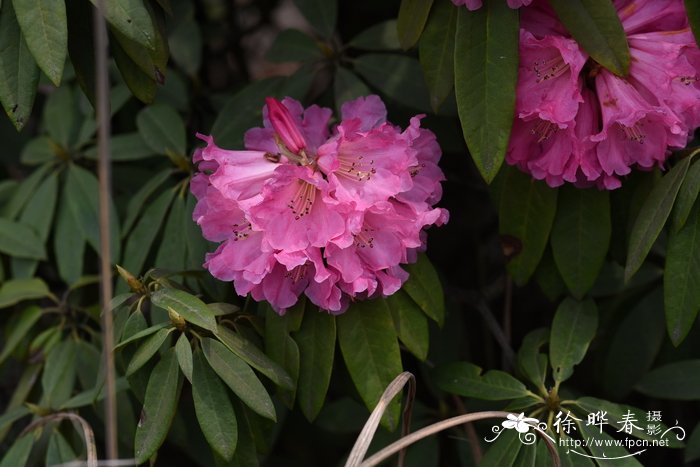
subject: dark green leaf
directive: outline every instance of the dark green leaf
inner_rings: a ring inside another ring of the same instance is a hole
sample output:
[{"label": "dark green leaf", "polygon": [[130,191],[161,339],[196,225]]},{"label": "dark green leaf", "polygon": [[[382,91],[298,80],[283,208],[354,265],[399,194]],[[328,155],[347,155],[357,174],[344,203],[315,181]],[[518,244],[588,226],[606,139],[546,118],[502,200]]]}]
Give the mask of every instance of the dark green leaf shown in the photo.
[{"label": "dark green leaf", "polygon": [[509,467],[514,466],[519,452],[523,446],[522,442],[518,439],[518,433],[514,430],[504,430],[504,433],[499,436],[493,443],[485,453],[478,467]]},{"label": "dark green leaf", "polygon": [[197,419],[204,435],[212,449],[225,459],[230,460],[235,452],[238,436],[236,418],[233,407],[229,399],[224,385],[208,364],[201,350],[197,350],[193,356],[192,379],[192,392]]},{"label": "dark green leaf", "polygon": [[175,346],[175,350],[178,362],[183,374],[192,385],[193,379],[193,356],[191,346],[188,338],[186,334],[182,333],[178,339]]},{"label": "dark green leaf", "polygon": [[676,232],[682,228],[687,220],[694,205],[700,191],[700,164],[696,163],[691,165],[680,188],[676,201],[673,208],[673,218],[672,216],[673,230]]},{"label": "dark green leaf", "polygon": [[88,2],[82,1],[69,0],[66,4],[67,13],[68,39],[67,45],[69,57],[75,71],[77,80],[83,92],[94,106],[95,102],[95,52],[94,41],[84,39],[94,37],[93,24],[93,9]]},{"label": "dark green leaf", "polygon": [[[2,364],[5,360],[8,357],[36,323],[42,315],[42,310],[36,306],[31,306],[24,309],[20,312],[19,317],[12,327],[8,331],[0,357],[0,364]],[[0,289],[0,296],[2,296],[3,290],[7,284],[6,282]]]},{"label": "dark green leaf", "polygon": [[419,254],[417,262],[413,264],[409,264],[404,266],[409,273],[409,278],[404,284],[402,290],[406,292],[420,307],[426,315],[435,321],[439,326],[443,326],[445,311],[444,295],[439,277],[431,262],[425,254]]},{"label": "dark green leaf", "polygon": [[387,304],[391,312],[397,334],[400,340],[410,352],[414,354],[418,359],[423,360],[427,358],[429,342],[429,337],[428,322],[427,318],[418,305],[402,289],[392,295],[386,298]]},{"label": "dark green leaf", "polygon": [[644,202],[636,219],[630,235],[625,273],[625,280],[628,281],[636,272],[642,264],[665,224],[672,208],[691,161],[691,157],[686,157],[671,169],[654,187]]},{"label": "dark green leaf", "polygon": [[454,61],[455,39],[458,10],[449,2],[440,2],[433,8],[423,35],[420,40],[419,47],[420,62],[425,76],[425,80],[430,91],[432,110],[437,112],[440,106],[452,91],[454,86]]},{"label": "dark green leaf", "polygon": [[271,399],[263,385],[249,366],[244,361],[222,344],[214,339],[204,338],[201,342],[202,349],[209,364],[219,376],[240,399],[245,404],[258,414],[271,420],[276,420],[275,409]]},{"label": "dark green leaf", "polygon": [[696,43],[700,43],[700,4],[693,0],[685,0],[685,9],[694,35],[696,40]]},{"label": "dark green leaf", "polygon": [[210,331],[215,331],[217,328],[214,316],[207,307],[205,303],[198,298],[184,291],[170,288],[162,288],[151,295],[152,303],[166,310],[170,308],[182,316],[186,321]]},{"label": "dark green leaf", "polygon": [[181,385],[181,378],[176,357],[174,352],[171,348],[161,359],[151,373],[145,395],[144,403],[135,435],[134,455],[136,459],[136,464],[144,463],[153,455],[164,441],[176,411]]},{"label": "dark green leaf", "polygon": [[321,59],[323,55],[316,41],[311,37],[301,31],[294,29],[289,29],[283,31],[278,34],[266,55],[267,59],[273,62],[285,62],[308,61]]},{"label": "dark green leaf", "polygon": [[672,363],[656,368],[644,376],[634,388],[644,394],[649,396],[663,399],[680,400],[700,400],[700,360],[696,359],[694,360],[685,360]]},{"label": "dark green leaf", "polygon": [[418,41],[422,33],[426,23],[434,0],[402,0],[399,10],[397,22],[397,30],[399,42],[402,48],[406,50],[414,46]]},{"label": "dark green leaf", "polygon": [[513,167],[506,167],[503,172],[503,191],[500,196],[499,219],[499,228],[503,250],[506,257],[508,270],[517,285],[522,285],[527,282],[536,269],[546,247],[556,211],[557,197],[557,191],[550,188],[543,182],[535,180]]},{"label": "dark green leaf", "polygon": [[294,388],[294,382],[290,376],[276,363],[272,360],[251,342],[244,338],[240,335],[222,326],[218,326],[214,334],[228,349],[247,363],[267,377],[274,383],[284,389],[290,390]]},{"label": "dark green leaf", "polygon": [[296,395],[296,389],[300,366],[300,354],[298,345],[289,335],[291,322],[297,314],[303,314],[306,301],[302,301],[287,311],[284,316],[280,316],[268,305],[263,306],[265,313],[265,326],[264,333],[265,351],[268,356],[277,363],[288,373],[295,383],[293,389],[289,391],[280,391],[279,395],[281,399],[288,408],[293,408]]},{"label": "dark green leaf", "polygon": [[0,9],[0,100],[5,111],[17,130],[21,130],[29,118],[33,105],[39,78],[39,70],[21,32],[10,0],[6,0]]},{"label": "dark green leaf", "polygon": [[[123,134],[111,136],[109,147],[111,159],[116,162],[130,161],[137,160],[153,156],[156,154],[146,143],[143,137],[137,132]],[[85,151],[85,157],[96,160],[98,158],[97,145]]]},{"label": "dark green leaf", "polygon": [[[174,200],[164,228],[163,234],[155,261],[156,267],[167,269],[173,271],[178,271],[186,269],[186,236],[182,229],[183,225],[194,224],[191,217],[186,211],[185,200],[177,195]],[[205,259],[201,257],[198,266]]]},{"label": "dark green leaf", "polygon": [[167,329],[159,329],[141,344],[134,354],[126,370],[126,376],[129,376],[141,368],[157,353],[174,328],[175,327]]},{"label": "dark green leaf", "polygon": [[38,136],[24,145],[20,158],[21,162],[26,165],[36,165],[51,161],[56,157],[56,150],[59,149],[57,145],[51,141],[51,139],[45,136]]},{"label": "dark green leaf", "polygon": [[2,218],[0,218],[0,251],[14,257],[37,259],[46,259],[46,254],[42,241],[32,229],[23,224]]},{"label": "dark green leaf", "polygon": [[45,461],[47,466],[52,466],[71,462],[78,457],[75,453],[70,445],[60,431],[54,430],[50,436]]},{"label": "dark green leaf", "polygon": [[52,140],[65,150],[72,147],[77,138],[80,127],[80,115],[76,100],[75,94],[71,86],[62,86],[53,91],[49,96],[44,107],[43,117],[43,121],[45,128]]},{"label": "dark green leaf", "polygon": [[401,47],[399,43],[397,29],[397,20],[388,20],[374,25],[366,29],[351,39],[348,45],[355,48],[367,50],[395,50]]},{"label": "dark green leaf", "polygon": [[[518,366],[526,377],[543,392],[547,393],[545,382],[547,370],[547,356],[539,351],[548,342],[550,333],[548,328],[539,328],[530,332],[526,335],[518,352],[517,356]],[[545,365],[541,366],[544,360]]]},{"label": "dark green leaf", "polygon": [[39,278],[30,278],[28,279],[15,279],[4,282],[0,287],[0,308],[8,307],[17,303],[23,300],[29,300],[52,296],[45,282]]},{"label": "dark green leaf", "polygon": [[486,400],[504,400],[524,397],[530,394],[524,384],[509,374],[498,370],[490,370],[482,375],[482,368],[467,362],[455,362],[438,367],[434,374],[436,384],[445,391],[463,396]]},{"label": "dark green leaf", "polygon": [[60,84],[67,52],[67,26],[66,9],[64,1],[46,0],[12,0],[17,19],[28,47],[39,67],[56,86]]},{"label": "dark green leaf", "polygon": [[155,80],[141,70],[138,65],[131,59],[127,53],[116,41],[112,41],[111,45],[112,51],[115,61],[124,81],[128,88],[135,97],[144,103],[149,104],[153,102],[157,91],[157,85]]},{"label": "dark green leaf", "polygon": [[559,306],[553,319],[549,341],[550,355],[550,361],[555,382],[560,383],[569,378],[573,373],[573,367],[582,361],[587,351],[589,345],[596,333],[598,322],[598,312],[595,302],[590,299],[580,302],[567,297]]},{"label": "dark green leaf", "polygon": [[177,155],[184,155],[186,150],[186,138],[184,125],[181,118],[177,112],[169,106],[161,104],[156,104],[145,108],[136,116],[136,123],[140,133],[147,145],[157,154],[166,154],[171,153]]},{"label": "dark green leaf", "polygon": [[136,192],[131,198],[127,207],[127,214],[124,222],[122,234],[125,235],[130,231],[142,209],[147,205],[147,200],[155,190],[167,180],[171,174],[170,170],[165,170],[159,172],[155,175]]},{"label": "dark green leaf", "polygon": [[[354,384],[367,407],[373,411],[387,385],[402,372],[402,366],[399,348],[389,309],[385,301],[378,298],[378,300],[355,302],[348,311],[336,318],[338,329],[338,339],[343,357]],[[389,427],[395,427],[398,422],[399,408],[399,401],[395,399],[390,405],[384,418]]]},{"label": "dark green leaf", "polygon": [[192,16],[180,22],[169,34],[168,41],[173,61],[177,64],[188,74],[192,76],[196,74],[201,65],[202,59],[202,36],[200,28],[196,20]]},{"label": "dark green leaf", "polygon": [[595,189],[582,189],[571,186],[564,186],[559,192],[557,203],[557,213],[552,227],[551,238],[553,256],[564,281],[574,297],[581,298],[588,292],[595,282],[605,259],[609,247],[611,232],[609,192]]},{"label": "dark green leaf", "polygon": [[[128,38],[149,49],[154,50],[156,46],[156,30],[147,9],[142,1],[138,0],[111,0],[105,3],[106,10],[105,17],[108,22]],[[89,0],[95,5],[97,0]]]},{"label": "dark green leaf", "polygon": [[26,466],[34,443],[33,434],[30,432],[17,439],[7,452],[4,453],[2,460],[0,463],[0,467],[9,467]]},{"label": "dark green leaf", "polygon": [[629,73],[630,61],[630,53],[626,35],[617,13],[615,6],[609,0],[549,0],[559,18],[578,44],[598,63],[619,76],[625,76]]},{"label": "dark green leaf", "polygon": [[11,219],[15,219],[22,209],[31,198],[34,193],[41,182],[52,167],[51,164],[46,163],[41,166],[31,173],[27,178],[23,180],[15,190],[12,196],[2,209],[2,216]]},{"label": "dark green leaf", "polygon": [[486,181],[490,183],[499,171],[505,156],[513,120],[519,56],[518,44],[519,40],[518,13],[501,1],[489,1],[479,10],[471,12],[464,8],[459,8],[455,42],[455,90],[458,110],[464,136],[475,164]]},{"label": "dark green leaf", "polygon": [[419,62],[414,58],[402,55],[392,54],[365,54],[355,59],[355,71],[362,76],[372,85],[391,98],[407,106],[422,110],[430,110],[430,97]]},{"label": "dark green leaf", "polygon": [[56,345],[50,352],[47,357],[42,376],[41,382],[43,393],[41,405],[56,408],[70,398],[74,385],[76,373],[76,367],[77,345],[72,339],[67,339]]},{"label": "dark green leaf", "polygon": [[118,350],[135,341],[151,335],[171,325],[171,323],[166,321],[167,322],[161,322],[128,336],[123,336],[126,337],[115,346],[114,350]]},{"label": "dark green leaf", "polygon": [[334,81],[334,94],[336,106],[340,110],[341,105],[348,101],[370,94],[370,90],[360,78],[351,71],[341,66],[336,69]]},{"label": "dark green leaf", "polygon": [[337,0],[294,0],[294,2],[304,16],[315,29],[325,37],[330,39],[333,35],[335,29],[337,17]]},{"label": "dark green leaf", "polygon": [[597,465],[603,465],[613,467],[643,467],[634,457],[630,457],[630,453],[621,445],[616,444],[614,439],[603,430],[602,434],[597,426],[587,425],[584,423],[578,422],[581,437],[584,439],[594,439],[598,442],[590,443],[587,447],[591,454],[597,459],[610,458],[616,459],[613,461],[611,460],[603,464],[604,461],[599,461]]},{"label": "dark green leaf", "polygon": [[300,350],[300,365],[297,395],[298,402],[303,414],[308,420],[313,421],[323,406],[330,382],[333,366],[336,337],[336,320],[334,316],[310,308],[304,314],[300,329],[294,336]]},{"label": "dark green leaf", "polygon": [[54,238],[54,249],[59,275],[67,283],[73,283],[82,275],[83,267],[83,259],[86,241],[81,227],[75,218],[69,204],[70,193],[64,186],[63,193],[58,208]]}]

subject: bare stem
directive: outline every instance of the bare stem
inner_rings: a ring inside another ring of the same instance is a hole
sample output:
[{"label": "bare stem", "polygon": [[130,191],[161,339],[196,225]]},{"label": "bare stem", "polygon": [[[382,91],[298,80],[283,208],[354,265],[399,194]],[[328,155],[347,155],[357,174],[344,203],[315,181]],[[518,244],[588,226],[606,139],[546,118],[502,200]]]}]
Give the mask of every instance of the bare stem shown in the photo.
[{"label": "bare stem", "polygon": [[52,422],[65,420],[66,419],[76,422],[80,425],[86,446],[87,456],[87,467],[97,467],[98,464],[96,448],[93,431],[92,429],[85,419],[74,413],[70,412],[62,412],[45,416],[34,421],[25,428],[20,435],[20,437],[32,431],[37,428]]}]

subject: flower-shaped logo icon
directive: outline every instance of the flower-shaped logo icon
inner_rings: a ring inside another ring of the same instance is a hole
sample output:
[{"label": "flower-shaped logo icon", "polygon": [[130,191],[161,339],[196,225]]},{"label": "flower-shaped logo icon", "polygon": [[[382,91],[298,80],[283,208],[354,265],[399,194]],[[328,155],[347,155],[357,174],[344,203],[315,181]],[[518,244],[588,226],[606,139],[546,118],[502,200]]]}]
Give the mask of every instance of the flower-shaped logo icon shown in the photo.
[{"label": "flower-shaped logo icon", "polygon": [[539,423],[539,419],[525,417],[524,413],[520,413],[519,415],[509,414],[507,416],[507,420],[502,422],[502,426],[507,429],[516,429],[520,433],[527,433],[533,424],[536,425]]}]

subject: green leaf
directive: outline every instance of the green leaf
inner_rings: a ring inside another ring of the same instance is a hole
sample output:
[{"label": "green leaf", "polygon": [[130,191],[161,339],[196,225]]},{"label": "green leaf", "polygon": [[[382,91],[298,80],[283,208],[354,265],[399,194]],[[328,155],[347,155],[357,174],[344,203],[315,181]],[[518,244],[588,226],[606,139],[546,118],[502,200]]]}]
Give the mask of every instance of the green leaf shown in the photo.
[{"label": "green leaf", "polygon": [[346,102],[371,93],[369,89],[361,79],[351,71],[341,66],[336,69],[334,80],[334,94],[336,106],[339,109]]},{"label": "green leaf", "polygon": [[444,295],[441,282],[437,273],[429,259],[425,254],[419,254],[416,263],[410,264],[404,266],[409,273],[409,278],[404,284],[402,288],[420,307],[426,315],[432,319],[441,327],[444,322],[445,308]]},{"label": "green leaf", "polygon": [[479,10],[471,12],[464,8],[459,8],[455,42],[455,90],[458,110],[464,136],[475,164],[488,184],[492,181],[498,172],[504,159],[509,139],[514,114],[519,52],[518,47],[519,38],[518,13],[500,1],[488,1]]},{"label": "green leaf", "polygon": [[77,81],[86,96],[94,106],[96,101],[95,96],[96,81],[95,52],[94,41],[84,39],[94,37],[93,22],[93,7],[86,1],[73,1],[69,0],[66,4],[68,34],[67,43],[69,58],[75,72]]},{"label": "green leaf", "polygon": [[625,281],[629,281],[642,264],[665,224],[690,164],[692,157],[686,157],[673,167],[654,187],[645,200],[635,221],[630,235],[625,273]]},{"label": "green leaf", "polygon": [[127,209],[127,214],[123,226],[122,234],[125,235],[129,232],[136,221],[141,211],[147,204],[148,199],[158,187],[159,187],[169,178],[172,173],[170,170],[165,170],[159,172],[151,178],[131,197]]},{"label": "green leaf", "polygon": [[[129,133],[111,136],[110,141],[109,148],[111,160],[115,162],[134,161],[154,156],[156,154],[146,143],[143,137],[138,132]],[[97,146],[93,146],[85,151],[84,156],[89,159],[98,160]]]},{"label": "green leaf", "polygon": [[458,11],[450,2],[439,2],[432,11],[419,44],[419,55],[427,86],[430,91],[431,104],[433,111],[437,112],[440,106],[452,91],[454,86],[455,39]]},{"label": "green leaf", "polygon": [[365,54],[355,60],[355,71],[363,77],[371,84],[389,97],[406,106],[422,110],[430,110],[430,99],[428,89],[424,79],[420,64],[415,58],[396,54]]},{"label": "green leaf", "polygon": [[50,0],[12,0],[18,22],[27,45],[39,67],[56,86],[60,84],[67,52],[67,26],[66,9],[64,1]]},{"label": "green leaf", "polygon": [[190,76],[195,76],[201,66],[202,60],[202,34],[199,25],[193,16],[184,19],[175,27],[169,33],[168,40],[171,56],[174,62],[178,65]]},{"label": "green leaf", "polygon": [[0,100],[5,111],[17,130],[21,130],[30,117],[39,78],[39,70],[21,32],[10,0],[6,0],[0,8]]},{"label": "green leaf", "polygon": [[176,357],[174,352],[171,348],[161,359],[152,372],[148,381],[143,408],[136,430],[134,448],[135,464],[141,464],[147,461],[157,450],[164,441],[176,411],[181,385],[181,378]]},{"label": "green leaf", "polygon": [[685,360],[672,363],[656,368],[644,376],[634,388],[638,391],[649,396],[663,399],[680,400],[700,400],[700,359]]},{"label": "green leaf", "polygon": [[228,349],[248,364],[270,379],[274,383],[283,389],[290,390],[294,388],[294,382],[290,376],[276,363],[272,360],[255,345],[238,334],[222,326],[218,326],[214,334]]},{"label": "green leaf", "polygon": [[[191,220],[192,218],[186,211],[185,200],[177,195],[174,200],[164,228],[163,234],[155,261],[155,265],[162,268],[174,271],[184,270],[186,267],[186,237],[181,230],[183,225],[194,224],[197,229],[200,228]],[[198,264],[204,261],[203,255]]]},{"label": "green leaf", "polygon": [[548,393],[545,384],[547,369],[547,356],[539,350],[549,342],[550,332],[548,328],[538,328],[528,333],[523,340],[522,344],[517,354],[517,360],[519,368],[528,379],[532,383],[545,393]]},{"label": "green leaf", "polygon": [[26,165],[36,165],[52,161],[56,156],[55,150],[60,149],[46,136],[39,136],[32,139],[24,145],[19,161]]},{"label": "green leaf", "polygon": [[266,59],[273,62],[286,62],[309,61],[321,59],[323,55],[317,43],[314,39],[303,32],[295,29],[287,29],[278,34],[266,55]]},{"label": "green leaf", "polygon": [[176,312],[182,316],[186,321],[210,331],[216,331],[217,327],[215,318],[204,302],[198,298],[182,290],[167,288],[161,288],[151,295],[151,299],[152,303],[164,309],[172,308]]},{"label": "green leaf", "polygon": [[75,453],[70,445],[61,432],[56,429],[51,432],[49,440],[45,461],[47,466],[51,466],[61,464],[68,463],[74,460],[78,457]]},{"label": "green leaf", "polygon": [[7,202],[1,211],[2,217],[10,219],[16,218],[28,201],[29,201],[39,185],[52,167],[51,164],[46,163],[41,166],[31,173],[27,178],[23,180],[15,190],[12,196]]},{"label": "green leaf", "polygon": [[696,40],[696,43],[700,43],[700,5],[696,1],[692,0],[685,0],[684,4],[687,15],[694,35]]},{"label": "green leaf", "polygon": [[522,442],[519,439],[516,430],[508,430],[501,434],[485,453],[478,467],[509,467],[514,466],[519,453],[523,446]]},{"label": "green leaf", "polygon": [[240,358],[221,343],[213,339],[203,338],[200,342],[205,356],[209,364],[230,389],[249,407],[258,414],[271,420],[276,421],[275,408],[265,388],[250,367]]},{"label": "green leaf", "polygon": [[77,344],[70,338],[57,344],[48,354],[42,375],[41,382],[43,393],[42,399],[43,405],[54,408],[60,407],[62,403],[69,399],[73,390],[76,373]]},{"label": "green leaf", "polygon": [[500,196],[499,219],[499,229],[502,245],[507,262],[507,268],[517,285],[525,285],[536,269],[545,250],[555,215],[557,200],[557,190],[552,189],[543,182],[535,180],[513,167],[506,167],[503,172],[503,192]]},{"label": "green leaf", "polygon": [[54,237],[54,251],[59,274],[62,279],[67,283],[74,283],[78,278],[82,276],[83,266],[83,259],[86,241],[81,227],[78,221],[74,218],[73,213],[69,205],[70,192],[64,187],[62,196],[58,208]]},{"label": "green leaf", "polygon": [[159,329],[153,334],[137,349],[128,365],[126,372],[126,377],[131,375],[145,365],[160,349],[165,341],[175,328],[172,327],[168,329]]},{"label": "green leaf", "polygon": [[[19,317],[8,331],[0,357],[0,365],[5,361],[10,354],[14,351],[17,346],[42,316],[42,310],[37,306],[31,306],[24,309],[19,313]],[[3,290],[7,283],[5,283],[0,289],[0,297],[3,293]]]},{"label": "green leaf", "polygon": [[169,321],[159,323],[137,332],[132,335],[127,336],[114,347],[115,351],[122,348],[131,343],[143,338],[151,335],[171,325]]},{"label": "green leaf", "polygon": [[191,384],[193,383],[193,356],[191,346],[188,338],[186,334],[182,333],[178,339],[175,346],[175,351],[179,365],[184,375]]},{"label": "green leaf", "polygon": [[305,305],[305,300],[301,300],[295,306],[285,312],[285,316],[279,316],[267,303],[262,307],[265,311],[264,345],[266,354],[283,368],[288,373],[295,383],[293,389],[289,391],[279,391],[280,398],[287,407],[293,408],[296,395],[297,382],[299,374],[300,364],[300,354],[298,345],[290,336],[290,327],[298,314],[303,314]]},{"label": "green leaf", "polygon": [[429,15],[434,0],[402,0],[399,10],[397,22],[397,30],[399,42],[403,49],[407,50],[415,45],[421,36]]},{"label": "green leaf", "polygon": [[80,128],[80,115],[76,100],[75,94],[71,86],[62,86],[53,91],[49,96],[46,102],[42,118],[45,128],[52,140],[65,150],[72,147],[74,143],[77,139]]},{"label": "green leaf", "polygon": [[678,346],[686,337],[694,324],[700,308],[700,254],[700,203],[696,203],[685,226],[679,231],[671,234],[669,238],[664,273],[664,306],[668,333],[674,345]]},{"label": "green leaf", "polygon": [[630,53],[626,34],[621,23],[614,5],[608,0],[550,0],[550,4],[564,25],[579,45],[598,63],[619,76],[625,76],[629,73],[630,61]]},{"label": "green leaf", "polygon": [[311,309],[305,311],[300,330],[293,336],[300,350],[300,364],[297,394],[297,399],[302,412],[308,421],[313,421],[319,413],[323,406],[330,382],[335,354],[336,330],[336,321],[335,316]]},{"label": "green leaf", "polygon": [[350,40],[347,46],[365,50],[375,50],[379,51],[390,50],[395,50],[401,47],[399,43],[397,29],[397,20],[388,20],[374,25],[361,32]]},{"label": "green leaf", "polygon": [[[147,9],[141,0],[111,0],[105,3],[106,10],[105,15],[106,20],[115,28],[130,39],[149,49],[154,50],[156,45],[156,30]],[[89,0],[95,5],[97,5],[97,0]]]},{"label": "green leaf", "polygon": [[30,278],[28,279],[16,279],[7,281],[0,286],[0,308],[5,308],[16,304],[24,300],[29,300],[43,298],[52,295],[43,279],[37,278]]},{"label": "green leaf", "polygon": [[147,258],[154,240],[162,225],[168,208],[175,194],[172,190],[166,190],[147,207],[136,226],[129,236],[124,253],[123,267],[136,276],[140,275],[143,271],[144,264]]},{"label": "green leaf", "polygon": [[141,70],[138,65],[131,59],[126,51],[121,46],[117,41],[111,41],[111,48],[115,61],[124,81],[128,88],[135,97],[148,105],[154,101],[157,90],[157,85],[155,80]]},{"label": "green leaf", "polygon": [[684,226],[691,212],[700,191],[700,164],[696,163],[691,165],[687,172],[676,199],[673,209],[673,215],[672,219],[673,231],[676,232]]},{"label": "green leaf", "polygon": [[438,367],[434,374],[436,384],[445,391],[463,396],[486,400],[504,400],[524,397],[530,394],[524,384],[509,374],[498,370],[491,370],[483,374],[481,368],[469,362],[455,362]]},{"label": "green leaf", "polygon": [[224,386],[220,379],[207,363],[202,351],[198,349],[193,356],[192,392],[197,419],[207,441],[214,451],[228,461],[232,458],[236,448],[238,434],[235,413]]},{"label": "green leaf", "polygon": [[[385,300],[357,301],[343,314],[336,318],[340,348],[344,360],[354,384],[367,407],[373,411],[387,385],[402,372],[400,352],[390,312]],[[395,427],[398,422],[400,403],[395,399],[390,405],[384,417],[389,427]]]},{"label": "green leaf", "polygon": [[422,361],[427,358],[429,343],[429,337],[428,322],[427,318],[418,305],[404,291],[400,290],[385,299],[390,310],[396,331],[399,338],[409,351]]},{"label": "green leaf", "polygon": [[337,18],[337,0],[294,0],[294,3],[303,15],[316,30],[326,38],[330,39],[334,34]]},{"label": "green leaf", "polygon": [[581,439],[593,439],[597,441],[590,443],[587,447],[594,458],[599,459],[610,458],[615,460],[611,460],[603,464],[602,460],[596,463],[599,465],[621,467],[642,467],[642,464],[637,461],[634,457],[630,457],[630,453],[622,445],[618,445],[613,438],[604,431],[601,433],[597,426],[587,425],[585,423],[577,422],[580,432]]},{"label": "green leaf", "polygon": [[0,463],[0,467],[9,467],[26,466],[34,443],[34,435],[30,432],[18,438],[4,454],[1,462]]},{"label": "green leaf", "polygon": [[165,154],[172,153],[178,155],[184,155],[186,151],[186,141],[185,128],[181,118],[177,112],[171,107],[163,104],[156,104],[145,108],[136,116],[136,122],[139,132],[148,146],[157,154]]},{"label": "green leaf", "polygon": [[36,259],[46,259],[46,253],[42,241],[33,230],[26,225],[3,218],[0,218],[0,251],[14,257]]},{"label": "green leaf", "polygon": [[596,333],[598,322],[598,312],[595,302],[590,299],[580,302],[567,297],[559,306],[555,314],[552,324],[549,343],[550,353],[550,361],[555,382],[560,383],[569,378],[573,373],[573,367],[582,361],[590,344]]},{"label": "green leaf", "polygon": [[557,212],[551,231],[551,240],[553,256],[564,281],[574,297],[581,299],[594,284],[604,262],[609,247],[611,232],[609,192],[596,189],[582,189],[571,186],[566,186],[559,190]]}]

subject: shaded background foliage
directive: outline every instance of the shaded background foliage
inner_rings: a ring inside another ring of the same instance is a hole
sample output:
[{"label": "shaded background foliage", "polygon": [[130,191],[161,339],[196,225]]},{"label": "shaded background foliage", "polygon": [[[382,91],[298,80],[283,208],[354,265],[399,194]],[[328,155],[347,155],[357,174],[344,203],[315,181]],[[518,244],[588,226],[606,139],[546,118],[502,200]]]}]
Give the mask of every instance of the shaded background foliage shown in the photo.
[{"label": "shaded background foliage", "polygon": [[[662,410],[667,426],[676,421],[689,432],[685,449],[649,451],[640,462],[649,466],[700,458],[698,343],[698,242],[694,240],[700,218],[696,201],[700,168],[687,154],[675,155],[667,172],[634,172],[617,191],[552,189],[511,168],[473,162],[464,143],[470,111],[453,84],[476,66],[460,53],[470,14],[446,1],[262,1],[119,0],[133,6],[153,32],[153,45],[141,44],[124,18],[110,16],[113,186],[113,262],[123,267],[113,303],[116,325],[120,454],[146,461],[158,448],[158,465],[340,465],[384,386],[404,367],[418,376],[418,398],[413,419],[415,428],[464,411],[503,409],[531,412],[558,399],[578,401],[568,406],[580,416],[592,407],[620,414],[624,408],[592,397],[649,410]],[[241,147],[244,130],[260,124],[264,96],[287,96],[337,109],[345,100],[374,91],[386,101],[391,121],[404,126],[415,113],[428,113],[423,123],[438,135],[444,154],[440,164],[447,177],[441,206],[451,210],[450,224],[430,232],[429,251],[411,270],[413,278],[396,297],[355,305],[343,317],[330,319],[303,303],[280,319],[268,307],[235,297],[231,286],[212,279],[200,268],[205,251],[212,251],[190,219],[194,201],[187,191],[196,131],[212,133],[221,147]],[[95,128],[92,98],[90,2],[66,0],[65,25],[68,60],[62,72],[56,71],[65,58],[31,47],[41,67],[27,71],[39,81],[26,80],[0,97],[11,119],[0,119],[0,256],[2,348],[0,355],[0,436],[5,465],[57,463],[85,455],[81,438],[68,423],[52,423],[28,436],[20,436],[31,420],[64,410],[77,410],[103,440],[102,385],[97,277],[98,234]],[[472,465],[485,452],[483,465],[544,465],[541,448],[522,448],[509,437],[492,446],[481,441],[492,425],[485,423],[425,440],[410,449],[407,465]],[[688,285],[685,303],[668,305],[677,294],[664,295],[664,275],[683,257],[689,272],[670,280]],[[2,25],[27,14],[26,2],[4,0],[0,12]],[[20,25],[0,30],[0,43],[20,45]],[[384,428],[375,440],[373,450],[399,435]],[[399,407],[394,406],[385,427],[395,428]],[[0,65],[4,77],[11,73],[5,48]],[[681,322],[679,333],[666,332],[667,322]],[[504,96],[515,88],[503,75]],[[660,219],[649,228],[638,227],[653,218]],[[487,110],[500,113],[507,101]],[[37,8],[57,8],[48,0]]]}]

